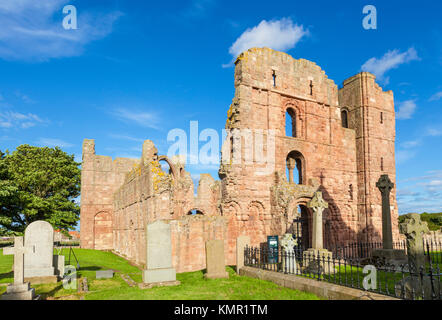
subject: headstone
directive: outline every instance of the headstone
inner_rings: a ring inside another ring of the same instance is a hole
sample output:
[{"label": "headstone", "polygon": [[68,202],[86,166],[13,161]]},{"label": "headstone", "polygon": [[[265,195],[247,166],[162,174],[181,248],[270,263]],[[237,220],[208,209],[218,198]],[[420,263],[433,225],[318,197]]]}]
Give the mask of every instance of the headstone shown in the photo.
[{"label": "headstone", "polygon": [[114,274],[114,271],[112,270],[99,270],[101,271],[96,271],[96,279],[109,279],[113,278]]},{"label": "headstone", "polygon": [[61,255],[54,255],[53,258],[53,265],[55,269],[55,276],[56,274],[59,278],[63,278],[65,271],[65,256]]},{"label": "headstone", "polygon": [[35,246],[35,251],[31,253],[25,253],[24,262],[24,278],[45,277],[53,277],[55,274],[53,264],[53,248],[54,232],[51,224],[45,221],[35,221],[28,225],[25,231],[24,239],[26,248],[27,247]]},{"label": "headstone", "polygon": [[400,265],[406,261],[405,252],[402,250],[397,250],[393,249],[392,226],[391,220],[390,197],[390,193],[394,185],[389,178],[388,175],[382,175],[376,184],[377,188],[380,190],[382,198],[382,236],[383,248],[381,249],[374,250],[372,254],[375,263],[382,264],[389,264]]},{"label": "headstone", "polygon": [[376,184],[376,187],[380,190],[382,198],[382,233],[383,249],[393,249],[392,226],[391,222],[390,201],[390,193],[394,185],[390,180],[388,175],[382,175]]},{"label": "headstone", "polygon": [[334,273],[334,270],[328,268],[328,261],[332,258],[332,254],[333,253],[323,248],[323,211],[328,207],[328,203],[323,198],[321,191],[317,191],[312,198],[307,204],[308,208],[312,209],[313,213],[312,226],[312,247],[303,252],[303,264],[308,271],[315,273],[322,273],[326,271],[329,273]]},{"label": "headstone", "polygon": [[250,246],[250,237],[248,236],[241,236],[237,238],[236,247],[236,254],[237,252],[236,259],[237,263],[236,266],[236,270],[237,274],[239,274],[239,270],[244,266],[244,251],[246,247],[246,246]]},{"label": "headstone", "polygon": [[172,255],[171,232],[170,224],[164,222],[160,220],[154,222],[147,225],[146,232],[146,268],[143,272],[143,283],[149,285],[176,285],[180,283],[176,280],[176,272],[172,265]]},{"label": "headstone", "polygon": [[35,250],[33,246],[29,247],[23,245],[23,237],[15,237],[14,247],[5,248],[3,251],[3,255],[14,255],[14,284],[8,285],[6,293],[1,296],[1,300],[33,300],[35,297],[35,289],[30,287],[30,282],[24,282],[24,255],[27,253],[31,253]]},{"label": "headstone", "polygon": [[306,205],[313,210],[313,215],[312,238],[312,249],[323,249],[323,213],[324,209],[328,208],[328,203],[324,200],[322,196],[322,192],[318,191],[314,195],[310,202]]},{"label": "headstone", "polygon": [[229,276],[225,269],[224,240],[210,240],[206,242],[206,271],[205,278],[209,279],[224,278],[228,278]]},{"label": "headstone", "polygon": [[[404,222],[399,225],[400,232],[406,236],[408,264],[408,271],[412,275],[397,283],[396,288],[396,294],[404,294],[404,298],[409,299],[418,297],[424,295],[424,299],[431,299],[432,295],[432,290],[436,290],[436,296],[440,289],[440,283],[435,276],[432,284],[429,276],[427,275],[425,269],[426,261],[424,253],[423,238],[423,234],[430,232],[426,222],[421,221],[420,215],[415,213],[411,214],[408,214]],[[419,274],[423,269],[423,275]]]},{"label": "headstone", "polygon": [[404,222],[400,224],[400,232],[406,236],[407,250],[409,269],[412,272],[419,272],[420,267],[425,265],[425,261],[423,241],[423,234],[424,234],[430,231],[426,222],[422,222],[419,214],[413,213],[408,215]]},{"label": "headstone", "polygon": [[298,268],[295,253],[294,247],[297,245],[297,241],[293,238],[293,235],[288,233],[283,236],[280,242],[283,250],[282,263],[282,269],[284,272],[295,273],[295,275],[298,271]]}]

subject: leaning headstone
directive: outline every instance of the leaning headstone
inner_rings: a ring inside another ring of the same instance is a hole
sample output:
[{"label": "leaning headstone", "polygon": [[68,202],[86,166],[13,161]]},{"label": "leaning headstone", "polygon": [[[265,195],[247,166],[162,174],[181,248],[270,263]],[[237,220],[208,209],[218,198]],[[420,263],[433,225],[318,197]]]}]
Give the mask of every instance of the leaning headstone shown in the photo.
[{"label": "leaning headstone", "polygon": [[146,232],[146,268],[143,272],[143,283],[140,287],[146,288],[159,285],[177,285],[181,283],[176,280],[176,272],[172,265],[172,254],[171,231],[170,224],[164,222],[159,220],[147,225]]},{"label": "leaning headstone", "polygon": [[206,242],[206,271],[205,278],[209,279],[224,278],[228,278],[229,276],[225,269],[224,240],[210,240]]},{"label": "leaning headstone", "polygon": [[296,259],[294,247],[297,245],[297,241],[294,239],[292,234],[288,233],[281,238],[280,244],[283,249],[282,264],[282,271],[296,274],[298,271],[298,265]]},{"label": "leaning headstone", "polygon": [[28,247],[34,246],[35,251],[31,253],[25,253],[24,260],[24,277],[34,283],[34,278],[45,278],[51,283],[54,277],[56,281],[55,271],[53,265],[53,248],[54,232],[51,224],[45,221],[35,221],[26,228],[24,236],[25,246]]},{"label": "leaning headstone", "polygon": [[237,252],[236,259],[237,262],[236,267],[236,271],[238,275],[240,270],[244,265],[244,256],[245,252],[244,251],[246,247],[246,246],[250,246],[250,236],[246,236],[242,235],[244,236],[240,236],[237,238],[236,247],[236,254]]},{"label": "leaning headstone", "polygon": [[426,273],[426,261],[424,253],[423,238],[423,234],[427,233],[429,230],[426,222],[421,221],[420,215],[415,213],[407,214],[405,221],[399,225],[400,228],[400,232],[406,236],[407,245],[408,271],[411,276],[404,279],[396,284],[396,293],[399,295],[403,294],[405,299],[412,299],[424,295],[424,299],[431,299],[433,290],[438,293],[440,289],[440,283],[435,276],[432,285],[430,277]]},{"label": "leaning headstone", "polygon": [[24,254],[28,253],[32,253],[34,251],[34,247],[28,247],[23,245],[23,237],[15,237],[14,247],[6,248],[2,251],[4,255],[14,255],[14,283],[9,285],[8,285],[6,293],[1,296],[1,300],[33,300],[35,297],[35,289],[30,287],[30,282],[24,282]]},{"label": "leaning headstone", "polygon": [[96,271],[96,279],[109,279],[113,278],[114,274],[114,271],[112,270],[98,270],[100,271]]},{"label": "leaning headstone", "polygon": [[405,252],[402,250],[397,250],[393,249],[392,226],[391,220],[390,197],[390,193],[394,185],[390,180],[388,175],[382,175],[376,184],[377,187],[381,193],[382,199],[382,235],[383,249],[378,249],[373,251],[373,259],[379,264],[388,264],[399,265],[406,261]]}]

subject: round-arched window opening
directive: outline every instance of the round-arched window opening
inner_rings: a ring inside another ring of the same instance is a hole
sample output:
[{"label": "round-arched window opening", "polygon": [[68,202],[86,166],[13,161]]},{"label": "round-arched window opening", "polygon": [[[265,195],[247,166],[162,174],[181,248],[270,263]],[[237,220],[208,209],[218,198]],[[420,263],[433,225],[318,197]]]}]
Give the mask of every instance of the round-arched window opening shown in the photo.
[{"label": "round-arched window opening", "polygon": [[289,107],[286,111],[285,122],[286,122],[285,125],[286,136],[289,137],[297,137],[297,129],[296,116],[296,112],[294,109],[290,108]]},{"label": "round-arched window opening", "polygon": [[188,215],[195,216],[200,215],[204,215],[203,212],[199,211],[201,210],[195,209],[190,210],[187,214]]},{"label": "round-arched window opening", "polygon": [[162,159],[160,160],[159,161],[159,162],[161,169],[163,172],[168,174],[172,174],[172,172],[171,168],[169,164],[166,160]]},{"label": "round-arched window opening", "polygon": [[305,161],[303,156],[300,152],[296,151],[293,151],[288,154],[286,161],[286,169],[287,179],[289,183],[302,184],[304,184],[305,178]]}]

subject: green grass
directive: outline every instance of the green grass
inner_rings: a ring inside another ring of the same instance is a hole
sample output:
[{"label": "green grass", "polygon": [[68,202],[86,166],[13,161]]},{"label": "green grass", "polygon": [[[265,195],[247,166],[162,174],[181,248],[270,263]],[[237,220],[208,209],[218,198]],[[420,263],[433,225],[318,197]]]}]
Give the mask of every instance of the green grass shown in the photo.
[{"label": "green grass", "polygon": [[[80,267],[77,273],[78,278],[88,277],[89,293],[79,293],[75,290],[64,290],[61,283],[36,285],[33,286],[43,299],[78,299],[83,298],[89,300],[193,300],[217,300],[221,299],[232,300],[243,300],[247,299],[254,300],[320,300],[313,294],[285,288],[266,281],[236,275],[232,267],[225,268],[229,274],[229,279],[205,279],[203,271],[192,272],[177,274],[177,278],[182,284],[172,287],[159,287],[148,289],[141,289],[137,287],[131,287],[120,277],[123,273],[129,275],[135,282],[142,282],[141,270],[134,266],[124,259],[109,252],[75,248],[74,252],[79,261]],[[0,249],[0,283],[11,283],[13,279],[12,268],[13,256],[4,256]],[[110,268],[116,272],[113,279],[95,279],[96,270],[105,270]],[[66,265],[68,262],[68,249],[64,249],[63,253],[66,257]],[[5,292],[6,286],[0,286],[0,293]],[[71,257],[71,264],[75,266],[77,262]]]}]

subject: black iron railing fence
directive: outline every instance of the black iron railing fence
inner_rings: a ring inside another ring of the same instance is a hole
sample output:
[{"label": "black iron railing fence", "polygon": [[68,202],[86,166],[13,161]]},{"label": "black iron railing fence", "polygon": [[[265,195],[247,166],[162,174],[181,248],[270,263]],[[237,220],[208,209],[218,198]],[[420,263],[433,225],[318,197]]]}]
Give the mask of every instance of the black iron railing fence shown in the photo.
[{"label": "black iron railing fence", "polygon": [[[367,243],[363,242],[359,242],[357,243],[350,243],[345,245],[335,246],[329,250],[332,251],[334,257],[342,259],[351,259],[358,258],[362,259],[371,258],[374,251],[378,249],[383,249],[383,242],[371,242]],[[393,249],[404,250],[406,251],[406,241],[393,242]]]},{"label": "black iron railing fence", "polygon": [[[374,250],[382,249],[383,245],[382,242],[373,242],[367,243],[359,242],[357,243],[349,243],[349,244],[331,247],[330,250],[333,254],[336,259],[367,259],[372,258]],[[432,262],[436,263],[442,263],[442,242],[434,241],[423,240],[424,254],[430,258]],[[393,249],[402,250],[407,254],[407,247],[406,242],[404,239],[403,241],[393,242]]]},{"label": "black iron railing fence", "polygon": [[[281,248],[277,250],[262,248],[246,247],[244,251],[245,259],[245,266],[253,267],[265,270],[296,275],[362,290],[378,293],[402,299],[419,300],[441,300],[442,295],[441,284],[441,264],[432,260],[419,270],[413,272],[409,270],[408,264],[390,264],[376,265],[374,270],[366,267],[371,270],[364,273],[364,260],[358,257],[350,258],[336,257],[332,255],[326,255],[316,254],[311,251],[305,251],[299,247],[290,252],[284,252]],[[370,278],[375,280],[374,285]],[[368,282],[365,286],[363,281]]]}]

